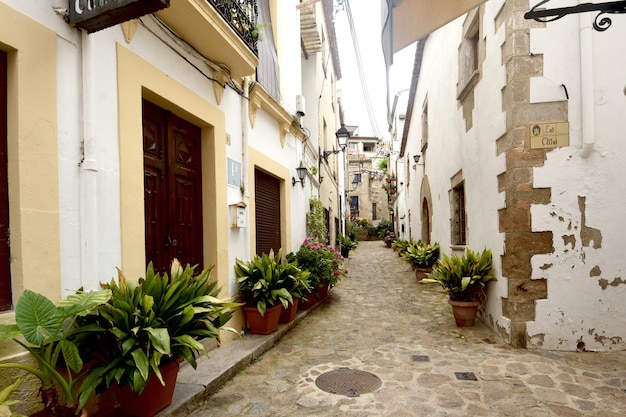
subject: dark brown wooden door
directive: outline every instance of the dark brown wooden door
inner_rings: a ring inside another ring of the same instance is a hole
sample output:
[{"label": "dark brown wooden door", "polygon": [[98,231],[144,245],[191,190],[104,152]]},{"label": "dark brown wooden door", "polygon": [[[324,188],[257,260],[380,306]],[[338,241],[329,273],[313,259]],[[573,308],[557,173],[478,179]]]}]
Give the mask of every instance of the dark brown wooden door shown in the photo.
[{"label": "dark brown wooden door", "polygon": [[255,170],[255,212],[256,234],[256,254],[268,253],[273,249],[276,253],[281,247],[281,231],[280,220],[281,216],[280,207],[280,180],[270,175],[259,170]]},{"label": "dark brown wooden door", "polygon": [[0,310],[8,310],[12,308],[11,293],[9,231],[8,186],[7,166],[8,162],[7,155],[7,55],[4,51],[0,51]]},{"label": "dark brown wooden door", "polygon": [[145,208],[146,263],[152,261],[155,267],[162,271],[168,271],[172,261],[175,257],[183,264],[199,265],[202,269],[203,259],[201,159],[201,132],[200,128],[145,100],[143,106],[144,191]]}]

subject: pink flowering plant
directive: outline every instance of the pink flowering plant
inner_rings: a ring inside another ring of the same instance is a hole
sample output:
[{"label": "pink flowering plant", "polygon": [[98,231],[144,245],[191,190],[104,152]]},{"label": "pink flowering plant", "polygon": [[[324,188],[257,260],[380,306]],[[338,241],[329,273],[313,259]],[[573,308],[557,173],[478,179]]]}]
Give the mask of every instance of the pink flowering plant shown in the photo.
[{"label": "pink flowering plant", "polygon": [[307,237],[298,251],[294,253],[289,254],[287,258],[290,261],[296,261],[299,268],[310,272],[310,281],[313,288],[319,287],[325,282],[334,285],[343,278],[347,276],[348,271],[343,266],[344,259],[339,251],[331,245],[325,244],[309,237]]},{"label": "pink flowering plant", "polygon": [[396,238],[395,234],[391,231],[388,231],[383,238],[385,242],[393,242]]}]

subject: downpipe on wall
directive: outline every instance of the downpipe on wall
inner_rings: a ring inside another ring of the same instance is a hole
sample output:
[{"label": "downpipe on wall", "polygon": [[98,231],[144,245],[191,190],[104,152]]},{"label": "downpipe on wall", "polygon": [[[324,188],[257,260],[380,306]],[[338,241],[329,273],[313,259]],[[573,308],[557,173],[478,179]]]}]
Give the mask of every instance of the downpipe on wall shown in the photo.
[{"label": "downpipe on wall", "polygon": [[594,136],[595,132],[594,125],[594,94],[593,71],[592,22],[590,13],[579,13],[579,31],[581,96],[580,116],[582,132],[582,142],[580,154],[583,158],[589,157],[594,149],[595,141]]},{"label": "downpipe on wall", "polygon": [[97,178],[98,170],[96,144],[96,106],[95,89],[96,49],[94,45],[94,36],[90,35],[85,31],[81,31],[82,75],[82,99],[83,131],[82,152],[83,158],[80,164],[79,180],[80,192],[79,202],[80,206],[80,282],[87,290],[88,282],[83,282],[84,277],[93,277],[97,272],[98,263],[97,258],[98,227],[97,222],[98,193]]},{"label": "downpipe on wall", "polygon": [[[249,96],[251,81],[251,77],[247,76],[243,78],[243,93],[241,111],[241,120],[242,138],[241,142],[242,148],[242,166],[241,170],[243,191],[242,199],[248,208],[246,211],[248,217],[250,212],[249,205],[250,196],[248,176],[249,176],[248,168],[249,160],[249,133],[250,127],[248,115],[249,113]],[[246,234],[248,241],[245,247],[247,251],[250,247],[249,238],[250,234]],[[250,219],[248,219],[248,225],[251,224]],[[251,253],[247,253],[248,258]]]}]

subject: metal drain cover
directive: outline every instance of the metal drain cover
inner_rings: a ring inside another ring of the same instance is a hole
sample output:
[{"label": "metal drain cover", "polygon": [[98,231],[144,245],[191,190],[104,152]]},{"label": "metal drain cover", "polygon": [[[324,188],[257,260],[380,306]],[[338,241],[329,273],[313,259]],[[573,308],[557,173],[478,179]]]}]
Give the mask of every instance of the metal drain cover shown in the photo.
[{"label": "metal drain cover", "polygon": [[455,375],[458,380],[464,380],[477,381],[477,378],[474,373],[470,372],[455,372]]},{"label": "metal drain cover", "polygon": [[379,388],[382,384],[381,379],[375,375],[365,371],[355,370],[348,368],[339,368],[339,369],[327,372],[318,376],[315,381],[316,386],[325,392],[352,397],[357,397],[362,394],[372,392]]}]

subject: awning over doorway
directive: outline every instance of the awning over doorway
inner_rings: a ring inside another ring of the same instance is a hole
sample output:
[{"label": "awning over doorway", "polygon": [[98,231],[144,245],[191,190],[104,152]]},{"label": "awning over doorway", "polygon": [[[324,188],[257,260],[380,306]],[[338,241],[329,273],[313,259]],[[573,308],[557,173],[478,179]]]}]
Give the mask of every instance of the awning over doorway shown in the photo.
[{"label": "awning over doorway", "polygon": [[442,26],[469,11],[484,2],[486,0],[441,0],[437,1],[429,0],[382,0],[382,32],[383,49],[387,65],[391,65],[393,54],[422,38]]}]

